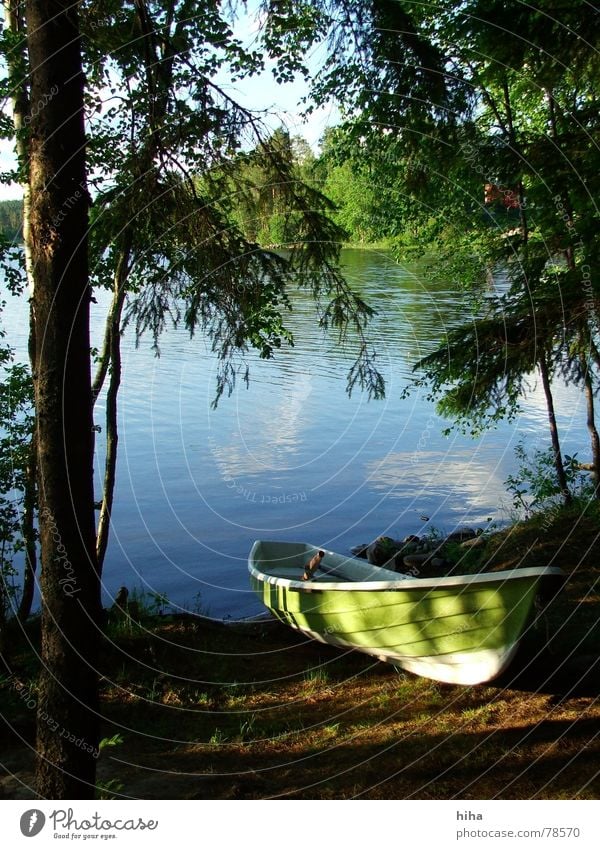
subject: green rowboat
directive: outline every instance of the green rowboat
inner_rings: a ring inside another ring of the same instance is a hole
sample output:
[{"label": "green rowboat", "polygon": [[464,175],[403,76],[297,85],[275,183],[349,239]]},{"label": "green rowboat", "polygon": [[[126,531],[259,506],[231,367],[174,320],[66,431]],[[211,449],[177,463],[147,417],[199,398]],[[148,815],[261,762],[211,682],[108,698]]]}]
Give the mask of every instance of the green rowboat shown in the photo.
[{"label": "green rowboat", "polygon": [[561,570],[553,567],[529,568],[471,575],[423,579],[370,565],[365,561],[326,550],[319,569],[311,580],[302,581],[303,569],[319,549],[309,544],[259,540],[253,544],[248,561],[251,584],[263,602],[280,621],[319,641],[364,652],[422,676],[450,683],[470,685],[491,680],[506,668],[515,654],[520,638],[532,621],[535,601],[543,584],[550,582],[556,588],[564,576]]}]

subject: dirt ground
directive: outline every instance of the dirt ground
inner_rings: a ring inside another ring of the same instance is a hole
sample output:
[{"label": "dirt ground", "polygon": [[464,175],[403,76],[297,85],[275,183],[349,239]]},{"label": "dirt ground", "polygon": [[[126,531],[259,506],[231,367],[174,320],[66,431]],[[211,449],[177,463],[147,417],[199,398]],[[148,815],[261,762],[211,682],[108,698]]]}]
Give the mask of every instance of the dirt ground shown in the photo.
[{"label": "dirt ground", "polygon": [[[302,798],[463,799],[590,799],[600,795],[600,564],[596,552],[596,524],[570,535],[565,527],[554,528],[554,536],[528,525],[513,533],[510,546],[496,538],[489,552],[491,567],[553,562],[569,574],[565,590],[525,636],[516,659],[502,677],[486,685],[465,687],[441,684],[398,671],[367,656],[318,644],[275,622],[231,625],[191,618],[157,617],[115,629],[103,645],[101,670],[102,735],[115,745],[105,745],[98,760],[98,793],[101,798],[182,799]],[[0,687],[2,709],[0,798],[33,798],[34,712],[19,699],[13,682],[18,681],[35,692],[36,656],[22,644],[12,650],[12,680],[5,676]]]}]

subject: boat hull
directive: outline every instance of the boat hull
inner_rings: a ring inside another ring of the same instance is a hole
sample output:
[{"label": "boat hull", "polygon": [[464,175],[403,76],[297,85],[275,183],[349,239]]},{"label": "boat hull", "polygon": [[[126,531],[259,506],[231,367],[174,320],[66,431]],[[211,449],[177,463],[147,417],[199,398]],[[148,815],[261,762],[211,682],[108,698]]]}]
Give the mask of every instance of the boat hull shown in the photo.
[{"label": "boat hull", "polygon": [[509,664],[530,621],[541,579],[563,575],[558,569],[530,569],[428,580],[403,576],[330,552],[326,553],[323,572],[316,581],[303,582],[296,579],[303,565],[316,549],[301,543],[272,543],[258,541],[253,547],[249,561],[251,584],[263,602],[280,621],[320,641],[361,651],[425,677],[456,684],[475,684],[490,680],[501,673]]}]

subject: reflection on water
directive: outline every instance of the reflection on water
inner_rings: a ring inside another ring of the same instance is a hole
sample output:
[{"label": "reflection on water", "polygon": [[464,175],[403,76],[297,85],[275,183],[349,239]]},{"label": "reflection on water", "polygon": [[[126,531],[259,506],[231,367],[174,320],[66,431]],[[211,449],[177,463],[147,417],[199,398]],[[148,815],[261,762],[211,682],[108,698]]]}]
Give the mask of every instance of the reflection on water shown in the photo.
[{"label": "reflection on water", "polygon": [[[533,378],[531,395],[519,419],[475,440],[461,435],[441,436],[444,425],[421,390],[401,401],[414,361],[442,343],[448,330],[476,314],[464,296],[402,270],[383,252],[345,251],[344,258],[349,281],[378,312],[370,331],[387,384],[386,399],[371,403],[359,391],[349,398],[345,392],[346,374],[353,357],[350,347],[342,351],[333,339],[322,336],[309,295],[299,292],[290,322],[296,346],[279,351],[272,362],[251,358],[251,386],[240,385],[213,410],[216,364],[203,339],[190,340],[183,330],[166,332],[158,360],[144,341],[136,351],[132,338],[124,338],[124,378],[120,406],[120,450],[112,534],[104,571],[106,602],[121,584],[165,592],[173,602],[192,608],[197,594],[214,615],[244,616],[260,610],[247,584],[246,558],[255,537],[304,541],[343,552],[382,533],[399,536],[423,530],[422,514],[430,517],[429,524],[448,532],[458,524],[481,525],[489,516],[501,521],[507,518],[503,481],[514,468],[513,447],[522,436],[541,449],[547,446],[545,406]],[[583,403],[577,390],[557,386],[557,402],[565,452],[571,453],[586,446]],[[98,441],[96,466],[98,489],[103,462],[101,434]],[[26,317],[15,322],[24,352]],[[102,318],[99,311],[93,322],[98,342]],[[101,425],[104,412],[100,398],[95,419]]]}]

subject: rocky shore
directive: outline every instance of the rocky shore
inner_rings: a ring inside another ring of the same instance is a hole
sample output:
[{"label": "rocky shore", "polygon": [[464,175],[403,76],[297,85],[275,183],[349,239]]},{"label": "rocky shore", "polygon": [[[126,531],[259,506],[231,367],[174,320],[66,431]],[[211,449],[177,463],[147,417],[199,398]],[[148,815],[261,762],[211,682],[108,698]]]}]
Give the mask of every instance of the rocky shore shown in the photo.
[{"label": "rocky shore", "polygon": [[370,543],[358,545],[352,549],[352,553],[358,557],[367,559],[371,564],[404,574],[408,573],[416,577],[438,577],[458,572],[461,565],[463,570],[472,571],[472,562],[466,564],[464,555],[476,549],[482,550],[486,545],[489,538],[481,528],[475,529],[463,526],[446,536],[424,536],[410,535],[399,541],[387,536],[380,536]]}]

